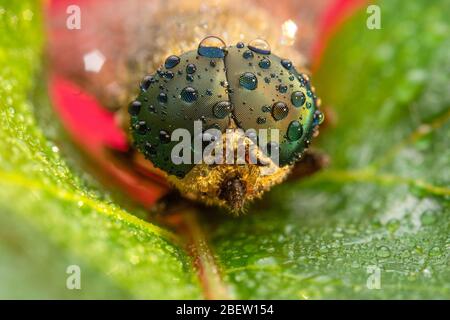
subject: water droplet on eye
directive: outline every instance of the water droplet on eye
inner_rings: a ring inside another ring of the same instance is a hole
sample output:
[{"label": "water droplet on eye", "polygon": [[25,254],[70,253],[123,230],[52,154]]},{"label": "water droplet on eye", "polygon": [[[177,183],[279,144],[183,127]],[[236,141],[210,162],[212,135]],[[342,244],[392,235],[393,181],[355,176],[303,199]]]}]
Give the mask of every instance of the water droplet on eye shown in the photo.
[{"label": "water droplet on eye", "polygon": [[191,103],[198,99],[198,94],[196,89],[192,87],[185,87],[181,92],[181,99],[184,101],[188,103]]},{"label": "water droplet on eye", "polygon": [[156,149],[151,143],[147,142],[144,147],[144,152],[151,155],[155,155],[156,153]]},{"label": "water droplet on eye", "polygon": [[166,144],[170,142],[171,140],[170,134],[166,131],[165,130],[161,130],[159,133],[159,141],[160,139],[161,143]]},{"label": "water droplet on eye", "polygon": [[284,102],[277,102],[273,105],[272,110],[272,114],[273,118],[277,121],[284,119],[288,114],[289,110],[288,108]]},{"label": "water droplet on eye", "polygon": [[291,101],[294,106],[298,108],[299,107],[300,107],[305,103],[306,99],[306,98],[303,92],[299,91],[296,91],[292,93],[291,97]]},{"label": "water droplet on eye", "polygon": [[264,58],[259,62],[259,66],[263,69],[268,69],[270,67],[271,63],[269,59],[265,58]]},{"label": "water droplet on eye", "polygon": [[229,115],[229,114],[232,110],[232,106],[230,102],[226,101],[222,101],[215,104],[215,106],[213,108],[213,113],[216,118],[222,119]]},{"label": "water droplet on eye", "polygon": [[250,59],[254,57],[254,55],[252,51],[248,50],[243,53],[243,57],[246,59]]},{"label": "water droplet on eye", "polygon": [[239,82],[240,86],[241,86],[249,90],[254,90],[257,86],[257,80],[256,76],[252,73],[248,72],[244,72],[240,77]]},{"label": "water droplet on eye", "polygon": [[168,69],[170,69],[174,67],[179,64],[180,60],[180,58],[179,57],[175,55],[170,55],[165,61],[165,67]]},{"label": "water droplet on eye", "polygon": [[143,90],[148,90],[151,84],[155,82],[155,80],[153,76],[148,76],[144,77],[140,85],[140,88]]},{"label": "water droplet on eye", "polygon": [[212,91],[209,89],[206,90],[206,95],[211,96],[212,96],[213,92],[212,94]]},{"label": "water droplet on eye", "polygon": [[300,139],[303,133],[303,128],[300,122],[295,120],[289,124],[287,131],[287,138],[292,141],[296,141]]},{"label": "water droplet on eye", "polygon": [[158,96],[158,98],[159,102],[164,103],[166,103],[168,99],[167,96],[164,92],[161,92]]},{"label": "water droplet on eye", "polygon": [[248,45],[249,49],[257,53],[264,54],[270,54],[271,50],[270,46],[269,45],[265,40],[259,38],[251,41]]},{"label": "water droplet on eye", "polygon": [[278,91],[281,93],[286,93],[287,91],[287,86],[285,85],[279,85],[278,87]]},{"label": "water droplet on eye", "polygon": [[246,45],[242,42],[238,42],[236,45],[236,47],[240,49],[244,47]]},{"label": "water droplet on eye", "polygon": [[208,36],[201,41],[198,47],[198,55],[203,56],[211,58],[223,58],[225,55],[225,46],[226,46],[223,40],[215,36]]},{"label": "water droplet on eye", "polygon": [[188,64],[186,67],[186,71],[188,74],[192,74],[196,72],[197,69],[195,64]]},{"label": "water droplet on eye", "polygon": [[281,64],[285,69],[290,70],[292,67],[292,62],[290,60],[286,59],[282,59],[281,62]]},{"label": "water droplet on eye", "polygon": [[271,111],[271,107],[269,105],[265,105],[261,107],[262,112],[269,112]]},{"label": "water droplet on eye", "polygon": [[192,75],[188,74],[187,76],[186,74],[186,80],[190,82],[193,82],[194,81],[194,77]]},{"label": "water droplet on eye", "polygon": [[258,117],[257,120],[258,125],[259,124],[263,124],[266,123],[266,118],[264,117]]},{"label": "water droplet on eye", "polygon": [[144,135],[147,133],[148,129],[145,121],[139,121],[135,126],[135,128],[139,134]]},{"label": "water droplet on eye", "polygon": [[164,73],[163,76],[164,78],[168,79],[172,79],[174,77],[174,73],[170,71],[168,71]]},{"label": "water droplet on eye", "polygon": [[214,68],[215,66],[216,68],[216,62],[213,60],[210,61],[210,66]]},{"label": "water droplet on eye", "polygon": [[319,125],[322,123],[323,123],[324,119],[324,115],[321,111],[317,110],[316,111],[314,114],[314,118],[313,123],[314,126]]},{"label": "water droplet on eye", "polygon": [[128,109],[128,111],[131,116],[135,116],[138,115],[141,109],[141,102],[137,101],[133,101],[130,105]]}]

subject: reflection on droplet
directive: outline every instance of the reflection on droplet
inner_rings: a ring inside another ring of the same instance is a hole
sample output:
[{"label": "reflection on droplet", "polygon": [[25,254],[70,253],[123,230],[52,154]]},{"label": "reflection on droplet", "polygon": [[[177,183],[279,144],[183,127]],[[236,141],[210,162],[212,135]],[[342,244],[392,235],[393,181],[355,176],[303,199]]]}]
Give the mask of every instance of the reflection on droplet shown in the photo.
[{"label": "reflection on droplet", "polygon": [[165,61],[165,67],[168,69],[170,69],[176,66],[180,62],[180,58],[179,57],[175,55],[170,55]]},{"label": "reflection on droplet", "polygon": [[299,91],[296,91],[292,93],[291,97],[291,101],[294,106],[298,108],[299,107],[300,107],[305,103],[306,99],[306,98],[303,92]]},{"label": "reflection on droplet", "polygon": [[254,90],[257,86],[257,79],[255,75],[253,73],[249,72],[245,72],[240,76],[239,81],[240,86],[241,86],[249,90]]},{"label": "reflection on droplet", "polygon": [[300,122],[295,120],[289,124],[287,132],[287,138],[291,141],[296,141],[300,139],[303,133],[303,128]]},{"label": "reflection on droplet", "polygon": [[248,45],[249,49],[257,53],[264,54],[270,54],[271,50],[270,45],[264,40],[259,38],[251,41]]},{"label": "reflection on droplet", "polygon": [[164,92],[161,92],[158,96],[158,98],[159,102],[164,103],[166,103],[168,99],[167,96]]},{"label": "reflection on droplet", "polygon": [[222,119],[229,115],[229,114],[232,110],[232,106],[230,102],[226,101],[222,101],[215,104],[215,106],[213,108],[213,113],[216,118]]},{"label": "reflection on droplet", "polygon": [[254,55],[252,51],[248,50],[243,53],[243,57],[246,59],[250,59],[254,57]]},{"label": "reflection on droplet", "polygon": [[277,121],[284,119],[288,114],[289,110],[288,108],[284,102],[277,102],[273,105],[272,110],[272,114],[273,118]]},{"label": "reflection on droplet", "polygon": [[195,88],[191,87],[188,86],[183,89],[181,93],[181,99],[186,102],[191,103],[198,99],[198,95],[197,91]]},{"label": "reflection on droplet", "polygon": [[286,59],[282,59],[281,62],[282,65],[285,69],[290,70],[292,67],[292,62],[290,60]]},{"label": "reflection on droplet", "polygon": [[191,74],[195,73],[197,69],[195,65],[195,64],[190,63],[190,65],[189,63],[186,67],[186,73]]},{"label": "reflection on droplet", "polygon": [[205,57],[214,58],[223,58],[225,55],[225,46],[226,46],[223,40],[218,37],[214,36],[208,36],[201,41],[198,47],[198,54]]},{"label": "reflection on droplet", "polygon": [[141,109],[141,102],[137,101],[133,101],[130,105],[128,109],[128,111],[131,116],[135,116],[138,115]]},{"label": "reflection on droplet", "polygon": [[314,114],[313,126],[314,125],[321,125],[319,124],[323,123],[325,115],[324,117],[324,115],[321,111],[317,110],[316,111]]},{"label": "reflection on droplet", "polygon": [[170,134],[166,131],[165,130],[161,130],[159,133],[159,141],[160,139],[161,143],[166,144],[170,142],[171,140]]},{"label": "reflection on droplet", "polygon": [[147,134],[148,128],[145,121],[139,121],[135,126],[136,131],[140,134],[143,135]]},{"label": "reflection on droplet", "polygon": [[259,62],[259,66],[263,69],[268,69],[270,67],[271,63],[269,59],[265,58],[264,58]]}]

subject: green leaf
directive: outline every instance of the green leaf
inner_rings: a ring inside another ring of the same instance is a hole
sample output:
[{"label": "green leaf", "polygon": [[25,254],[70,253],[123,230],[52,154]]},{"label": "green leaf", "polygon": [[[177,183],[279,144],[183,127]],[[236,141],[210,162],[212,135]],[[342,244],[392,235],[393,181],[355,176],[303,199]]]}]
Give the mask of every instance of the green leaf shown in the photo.
[{"label": "green leaf", "polygon": [[[190,212],[181,215],[180,235],[142,220],[113,204],[106,192],[94,187],[71,166],[44,134],[50,128],[41,128],[36,118],[46,102],[28,98],[36,82],[35,74],[41,71],[42,33],[38,7],[33,1],[7,2],[0,4],[0,46],[0,284],[0,298],[216,298],[450,298],[449,237],[450,225],[450,147],[450,97],[449,93],[450,41],[446,13],[450,9],[444,0],[431,7],[426,0],[414,1],[387,0],[377,2],[382,11],[382,30],[367,30],[365,11],[361,11],[344,24],[329,44],[320,69],[313,79],[324,104],[332,108],[335,118],[314,143],[331,156],[332,166],[308,179],[279,186],[251,208],[246,216],[233,218],[212,209],[206,213]],[[74,263],[82,269],[82,290],[68,290],[66,268]],[[381,273],[380,289],[369,289],[366,284],[375,278],[376,269]]]},{"label": "green leaf", "polygon": [[[197,277],[193,270],[191,260],[180,243],[179,237],[152,224],[143,221],[124,211],[76,176],[61,157],[55,145],[47,140],[38,126],[34,114],[40,107],[31,103],[27,98],[35,82],[34,74],[41,64],[42,38],[39,1],[4,1],[0,6],[1,47],[0,52],[0,166],[0,284],[0,298],[200,298],[201,294]],[[69,276],[66,271],[70,265],[78,265],[81,269],[81,290],[67,290],[66,281]]]}]

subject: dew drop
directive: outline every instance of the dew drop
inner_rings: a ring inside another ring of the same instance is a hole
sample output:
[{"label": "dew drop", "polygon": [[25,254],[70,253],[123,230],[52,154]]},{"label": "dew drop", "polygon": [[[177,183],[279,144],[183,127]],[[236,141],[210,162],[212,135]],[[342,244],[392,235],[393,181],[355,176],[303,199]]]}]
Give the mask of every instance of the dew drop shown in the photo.
[{"label": "dew drop", "polygon": [[186,102],[189,103],[191,103],[198,99],[198,93],[196,89],[188,86],[189,87],[185,87],[181,92],[181,99]]},{"label": "dew drop", "polygon": [[168,71],[164,73],[163,76],[164,78],[168,79],[172,79],[174,77],[174,73],[172,71]]},{"label": "dew drop", "polygon": [[215,36],[208,36],[201,41],[198,47],[198,54],[201,56],[212,58],[223,58],[225,55],[225,46],[226,46],[223,40]]},{"label": "dew drop", "polygon": [[324,119],[324,115],[321,111],[317,110],[316,111],[314,114],[314,118],[313,123],[314,126],[319,125],[322,123],[323,123]]},{"label": "dew drop", "polygon": [[287,131],[287,138],[291,141],[296,141],[300,139],[303,133],[303,128],[299,121],[293,120],[289,125]]},{"label": "dew drop", "polygon": [[232,110],[232,106],[230,102],[226,101],[222,101],[217,103],[216,103],[214,107],[213,108],[213,113],[216,118],[222,119],[229,115],[229,114]]},{"label": "dew drop", "polygon": [[289,110],[288,108],[284,102],[277,102],[273,105],[272,110],[272,114],[273,118],[277,121],[284,119],[288,114]]},{"label": "dew drop", "polygon": [[263,124],[266,123],[266,118],[264,117],[258,117],[257,120],[258,125],[259,124]]},{"label": "dew drop", "polygon": [[263,69],[268,69],[270,67],[271,63],[270,59],[264,58],[259,62],[259,66]]},{"label": "dew drop", "polygon": [[158,96],[158,98],[159,102],[164,103],[166,103],[168,99],[167,96],[164,92],[161,92]]},{"label": "dew drop", "polygon": [[236,47],[240,49],[244,47],[246,45],[242,42],[238,42],[236,45]]},{"label": "dew drop", "polygon": [[250,59],[254,57],[254,55],[252,51],[248,50],[243,53],[243,57],[246,59]]},{"label": "dew drop", "polygon": [[264,112],[269,112],[271,111],[271,107],[269,105],[265,105],[261,107],[261,111]]},{"label": "dew drop", "polygon": [[166,144],[170,142],[171,140],[170,134],[166,131],[165,130],[161,130],[159,133],[159,141],[160,139],[161,143]]},{"label": "dew drop", "polygon": [[265,40],[258,38],[253,40],[248,44],[249,49],[257,53],[264,54],[270,54],[271,50],[270,45]]},{"label": "dew drop", "polygon": [[140,85],[140,88],[143,90],[148,90],[151,84],[155,82],[155,80],[153,76],[148,76],[144,77]]},{"label": "dew drop", "polygon": [[193,82],[194,81],[194,77],[192,75],[188,74],[187,76],[186,74],[186,80],[190,82]]},{"label": "dew drop", "polygon": [[286,85],[279,85],[278,87],[278,91],[281,93],[286,93],[288,88],[287,87]]},{"label": "dew drop", "polygon": [[156,149],[151,143],[147,142],[146,144],[145,142],[144,148],[144,152],[151,155],[155,155],[156,153]]},{"label": "dew drop", "polygon": [[165,67],[168,69],[170,69],[174,67],[179,64],[180,60],[180,58],[179,57],[175,55],[170,55],[165,61]]},{"label": "dew drop", "polygon": [[296,91],[292,93],[291,97],[291,101],[294,106],[298,108],[299,107],[300,107],[305,103],[306,99],[306,98],[303,92],[299,91]]},{"label": "dew drop", "polygon": [[186,67],[186,73],[191,74],[195,73],[197,69],[195,64],[190,63],[190,65],[189,63]]},{"label": "dew drop", "polygon": [[256,89],[257,85],[257,78],[254,74],[249,72],[244,72],[240,77],[239,82],[240,86],[241,86],[249,90],[252,90]]},{"label": "dew drop", "polygon": [[141,102],[137,101],[133,101],[130,105],[128,109],[128,111],[131,116],[135,116],[138,115],[141,109]]},{"label": "dew drop", "polygon": [[290,60],[286,59],[282,59],[281,62],[281,64],[285,69],[290,70],[292,67],[292,62]]},{"label": "dew drop", "polygon": [[139,134],[144,135],[147,133],[148,129],[145,121],[139,121],[135,126],[135,128]]}]

